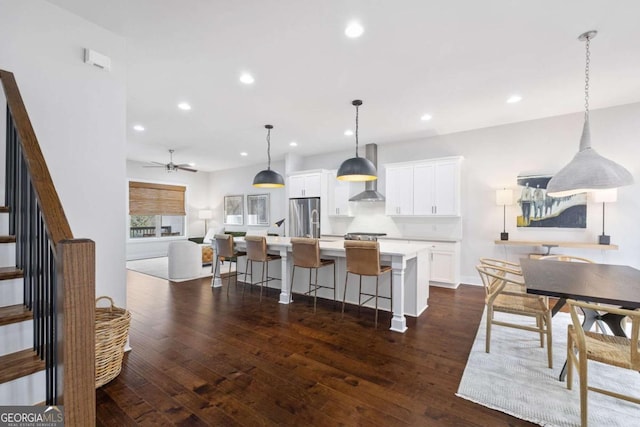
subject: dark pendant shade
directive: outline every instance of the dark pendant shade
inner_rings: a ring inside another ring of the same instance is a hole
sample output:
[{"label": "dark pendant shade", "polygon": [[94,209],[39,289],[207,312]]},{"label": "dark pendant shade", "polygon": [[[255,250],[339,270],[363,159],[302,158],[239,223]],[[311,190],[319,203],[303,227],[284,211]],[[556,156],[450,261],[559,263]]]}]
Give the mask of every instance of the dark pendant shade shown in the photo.
[{"label": "dark pendant shade", "polygon": [[284,187],[284,180],[282,176],[278,173],[270,169],[266,169],[261,171],[255,176],[252,184],[254,187],[265,188],[275,188]]},{"label": "dark pendant shade", "polygon": [[354,157],[344,161],[338,170],[337,175],[337,180],[348,181],[371,181],[377,179],[377,172],[375,167],[372,162],[365,158],[361,157]]},{"label": "dark pendant shade", "polygon": [[359,157],[358,152],[358,139],[359,117],[359,108],[362,104],[362,100],[353,100],[352,104],[355,108],[356,106],[355,139],[356,144],[355,157],[345,160],[340,166],[337,173],[337,179],[343,181],[370,181],[377,180],[377,171],[375,166],[371,161],[366,158]]},{"label": "dark pendant shade", "polygon": [[254,178],[252,186],[260,188],[279,188],[284,187],[285,183],[283,177],[278,173],[270,169],[271,162],[270,147],[270,132],[273,126],[269,124],[264,126],[267,130],[267,143],[268,165],[267,169],[260,171]]}]

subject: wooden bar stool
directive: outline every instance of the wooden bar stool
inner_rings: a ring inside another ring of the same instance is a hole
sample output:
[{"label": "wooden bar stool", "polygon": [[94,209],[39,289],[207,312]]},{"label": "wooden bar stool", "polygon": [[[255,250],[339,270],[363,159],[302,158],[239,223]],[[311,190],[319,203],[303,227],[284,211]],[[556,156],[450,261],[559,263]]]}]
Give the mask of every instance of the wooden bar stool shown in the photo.
[{"label": "wooden bar stool", "polygon": [[236,251],[235,248],[233,236],[228,234],[216,234],[214,238],[216,249],[216,256],[213,280],[215,281],[216,277],[220,278],[222,282],[221,274],[221,270],[218,274],[218,266],[220,262],[229,261],[229,266],[227,292],[227,297],[229,294],[230,280],[232,263],[236,263],[236,287],[237,285],[237,257],[246,256],[246,252],[240,251]]},{"label": "wooden bar stool", "polygon": [[269,277],[268,270],[269,261],[279,260],[282,256],[267,253],[267,249],[266,238],[263,236],[245,236],[247,259],[245,270],[245,283],[248,272],[249,265],[250,263],[251,272],[250,274],[253,280],[253,263],[258,262],[262,264],[262,272],[260,284],[260,302],[262,297],[262,291],[264,284],[271,280],[282,280],[278,278]]},{"label": "wooden bar stool", "polygon": [[[333,289],[333,300],[336,300],[335,260],[331,259],[320,259],[319,240],[314,238],[291,238],[292,247],[293,263],[289,293],[291,298],[296,267],[305,268],[309,269],[309,290],[303,294],[309,295],[314,291],[314,314],[316,311],[317,290],[320,288]],[[333,265],[333,287],[318,284],[318,268]],[[315,271],[315,282],[312,282],[312,271]]]},{"label": "wooden bar stool", "polygon": [[[342,318],[344,315],[344,311],[346,296],[346,289],[350,272],[359,276],[359,296],[358,305],[359,307],[371,300],[375,298],[375,325],[377,328],[378,312],[378,299],[380,298],[389,300],[392,308],[393,283],[392,266],[380,266],[380,258],[379,243],[375,241],[344,240],[344,245],[347,264],[342,309]],[[379,296],[379,280],[380,276],[388,272],[390,273],[390,297]],[[365,293],[362,292],[362,276],[376,276],[376,281],[375,294]],[[369,296],[365,301],[361,301],[362,295]]]}]

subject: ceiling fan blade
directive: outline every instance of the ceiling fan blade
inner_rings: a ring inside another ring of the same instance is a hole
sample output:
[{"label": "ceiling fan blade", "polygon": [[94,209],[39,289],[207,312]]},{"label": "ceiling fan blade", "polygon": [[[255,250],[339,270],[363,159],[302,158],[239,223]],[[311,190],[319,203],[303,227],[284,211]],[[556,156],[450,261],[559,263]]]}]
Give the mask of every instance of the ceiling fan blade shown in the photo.
[{"label": "ceiling fan blade", "polygon": [[198,171],[192,168],[180,166],[181,165],[174,165],[176,169],[192,172],[198,172]]},{"label": "ceiling fan blade", "polygon": [[151,161],[148,163],[152,163],[156,165],[162,166],[166,166],[166,164],[159,162]]},{"label": "ceiling fan blade", "polygon": [[192,168],[194,166],[191,166],[191,165],[187,163],[188,164],[175,164],[175,166],[180,167],[188,167]]},{"label": "ceiling fan blade", "polygon": [[167,166],[163,164],[159,164],[157,165],[143,165],[143,167],[148,168],[156,168],[163,167],[163,168]]}]

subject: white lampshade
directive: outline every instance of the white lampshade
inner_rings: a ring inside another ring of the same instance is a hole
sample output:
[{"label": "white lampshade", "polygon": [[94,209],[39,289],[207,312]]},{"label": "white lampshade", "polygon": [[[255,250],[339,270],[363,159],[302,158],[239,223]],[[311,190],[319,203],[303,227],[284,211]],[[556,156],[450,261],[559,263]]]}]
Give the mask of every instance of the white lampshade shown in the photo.
[{"label": "white lampshade", "polygon": [[500,206],[511,205],[513,204],[513,191],[512,189],[508,189],[504,188],[506,189],[500,189],[496,190],[496,204]]},{"label": "white lampshade", "polygon": [[211,210],[200,210],[198,213],[198,218],[201,219],[208,220],[206,219],[211,219],[213,218],[213,214]]},{"label": "white lampshade", "polygon": [[611,203],[617,201],[617,189],[612,189],[595,191],[590,193],[592,201],[595,203]]}]

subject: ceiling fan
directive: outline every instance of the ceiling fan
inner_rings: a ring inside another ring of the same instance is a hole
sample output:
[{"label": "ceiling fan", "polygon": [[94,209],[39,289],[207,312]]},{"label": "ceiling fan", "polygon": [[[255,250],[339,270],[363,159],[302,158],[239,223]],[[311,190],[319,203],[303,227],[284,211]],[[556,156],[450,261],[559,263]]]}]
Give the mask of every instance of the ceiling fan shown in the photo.
[{"label": "ceiling fan", "polygon": [[175,172],[181,170],[192,172],[197,172],[197,170],[192,168],[190,164],[177,164],[173,163],[173,154],[175,150],[169,148],[170,158],[170,162],[166,164],[152,161],[153,165],[143,166],[146,167],[161,167],[165,168],[167,172]]}]

